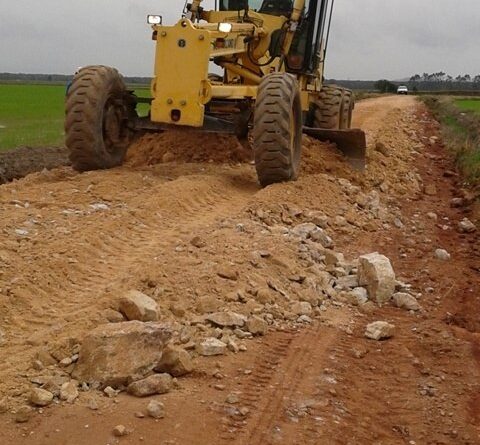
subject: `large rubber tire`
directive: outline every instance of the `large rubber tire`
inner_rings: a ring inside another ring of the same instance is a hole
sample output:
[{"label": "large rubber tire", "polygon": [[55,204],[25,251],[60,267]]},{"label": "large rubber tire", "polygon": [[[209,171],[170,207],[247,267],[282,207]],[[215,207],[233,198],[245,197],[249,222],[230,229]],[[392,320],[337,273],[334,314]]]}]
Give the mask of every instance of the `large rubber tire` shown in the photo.
[{"label": "large rubber tire", "polygon": [[324,85],[321,90],[317,99],[312,103],[313,111],[313,120],[312,125],[314,128],[318,128],[334,130],[340,129],[342,114],[343,88]]},{"label": "large rubber tire", "polygon": [[79,171],[111,168],[122,164],[132,136],[132,131],[129,124],[135,111],[135,105],[132,101],[132,96],[127,90],[122,77],[116,69],[104,66],[89,66],[80,70],[74,79],[68,91],[66,101],[66,116],[65,123],[66,145],[69,151],[69,156],[73,167]]},{"label": "large rubber tire", "polygon": [[351,128],[352,117],[354,106],[354,97],[352,91],[347,89],[332,85],[324,85],[321,90],[318,97],[312,104],[312,112],[313,118],[312,126],[318,128],[334,130]]},{"label": "large rubber tire", "polygon": [[253,146],[255,165],[259,181],[262,186],[266,186],[275,183],[297,179],[300,164],[302,141],[302,113],[300,95],[297,80],[293,75],[285,73],[273,73],[263,78],[258,88],[254,113]]}]

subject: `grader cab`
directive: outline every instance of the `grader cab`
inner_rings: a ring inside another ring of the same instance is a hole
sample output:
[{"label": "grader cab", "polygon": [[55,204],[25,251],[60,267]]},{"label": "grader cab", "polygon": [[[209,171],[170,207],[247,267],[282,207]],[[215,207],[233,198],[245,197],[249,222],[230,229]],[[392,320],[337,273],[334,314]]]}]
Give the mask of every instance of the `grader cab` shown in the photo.
[{"label": "grader cab", "polygon": [[[163,25],[161,16],[153,15],[147,16],[156,46],[154,76],[151,86],[151,98],[140,99],[127,89],[122,77],[115,69],[104,66],[86,66],[76,75],[68,93],[66,104],[66,141],[73,167],[80,171],[114,167],[122,163],[133,134],[137,131],[164,131],[170,128],[192,128],[202,131],[234,134],[252,148],[259,181],[262,186],[295,179],[299,173],[302,131],[321,140],[334,141],[356,169],[363,169],[365,154],[365,134],[360,130],[350,130],[355,98],[350,90],[323,84],[323,73],[334,0],[219,0],[218,8],[208,11],[201,8],[201,0],[194,0],[186,8],[178,22],[172,26]],[[138,118],[135,105],[140,102],[150,103],[150,111],[147,117]],[[209,73],[213,65],[215,73]]]}]

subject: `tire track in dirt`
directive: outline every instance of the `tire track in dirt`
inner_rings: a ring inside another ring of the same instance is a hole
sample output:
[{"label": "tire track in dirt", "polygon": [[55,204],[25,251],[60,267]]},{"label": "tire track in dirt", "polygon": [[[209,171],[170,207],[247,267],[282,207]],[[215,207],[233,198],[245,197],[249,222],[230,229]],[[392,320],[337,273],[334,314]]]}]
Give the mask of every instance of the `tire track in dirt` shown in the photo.
[{"label": "tire track in dirt", "polygon": [[[239,406],[247,407],[249,411],[246,417],[238,414],[230,417],[223,430],[222,439],[227,443],[234,443],[240,445],[265,445],[283,443],[293,443],[283,437],[278,425],[284,420],[289,404],[293,402],[301,387],[302,394],[314,393],[314,381],[319,376],[309,375],[308,371],[314,361],[316,370],[320,368],[330,360],[329,356],[338,335],[338,329],[325,327],[321,323],[302,330],[292,330],[276,333],[274,337],[266,340],[259,353],[250,377],[241,383],[238,389],[241,392]],[[313,444],[318,442],[318,427],[313,421],[306,430],[304,439]],[[348,315],[344,312],[338,312],[330,323],[337,326],[344,323]]]}]

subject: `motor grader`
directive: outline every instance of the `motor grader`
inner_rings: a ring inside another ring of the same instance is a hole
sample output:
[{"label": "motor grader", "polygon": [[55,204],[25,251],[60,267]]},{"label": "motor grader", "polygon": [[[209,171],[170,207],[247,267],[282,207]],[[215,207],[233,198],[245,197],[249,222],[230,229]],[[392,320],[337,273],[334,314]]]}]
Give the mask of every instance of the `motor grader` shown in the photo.
[{"label": "motor grader", "polygon": [[[163,131],[173,128],[191,128],[208,132],[235,134],[241,142],[251,147],[260,184],[264,186],[298,178],[303,132],[319,139],[334,142],[356,168],[363,168],[365,153],[365,134],[360,130],[350,130],[355,98],[350,90],[323,84],[323,73],[334,0],[217,0],[214,11],[201,8],[201,0],[194,0],[184,8],[181,19],[173,26],[163,26],[161,16],[149,15],[147,21],[152,27],[152,39],[157,43],[154,76],[151,85],[151,98],[138,98],[127,87],[116,69],[104,66],[83,67],[75,76],[66,98],[66,142],[73,167],[79,171],[109,168],[121,165],[133,136],[140,131]],[[138,117],[136,107],[139,102],[150,103],[148,117]],[[213,65],[215,73],[208,73]]]}]

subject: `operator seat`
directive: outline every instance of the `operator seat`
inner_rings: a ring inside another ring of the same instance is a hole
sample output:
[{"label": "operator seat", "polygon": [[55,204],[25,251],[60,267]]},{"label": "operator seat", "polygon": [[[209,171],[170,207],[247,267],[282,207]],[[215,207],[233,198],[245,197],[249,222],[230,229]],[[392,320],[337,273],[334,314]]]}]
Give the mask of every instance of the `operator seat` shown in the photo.
[{"label": "operator seat", "polygon": [[293,0],[264,0],[258,12],[266,14],[289,17],[293,9]]}]

